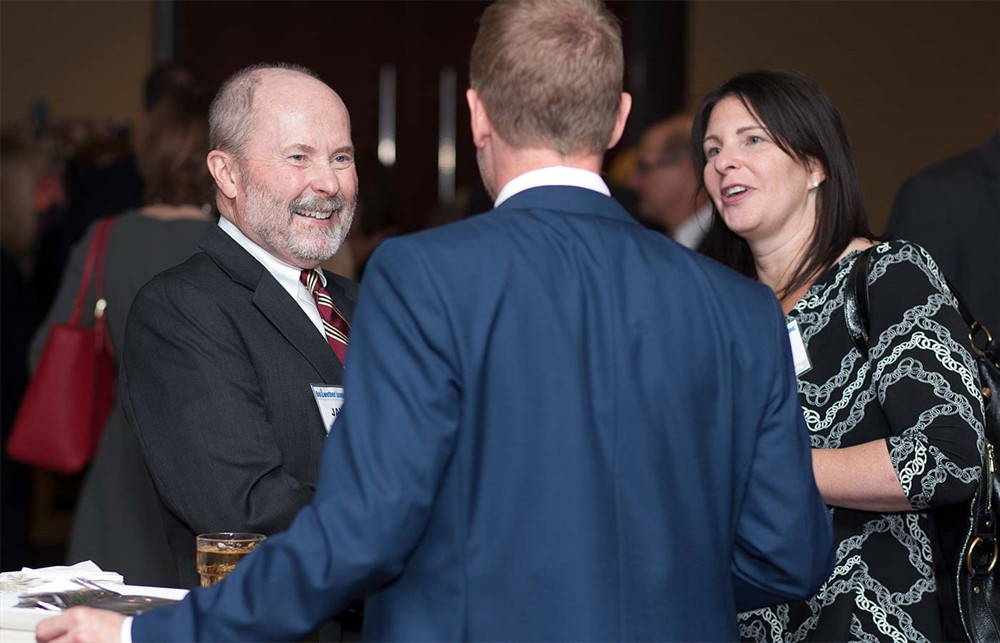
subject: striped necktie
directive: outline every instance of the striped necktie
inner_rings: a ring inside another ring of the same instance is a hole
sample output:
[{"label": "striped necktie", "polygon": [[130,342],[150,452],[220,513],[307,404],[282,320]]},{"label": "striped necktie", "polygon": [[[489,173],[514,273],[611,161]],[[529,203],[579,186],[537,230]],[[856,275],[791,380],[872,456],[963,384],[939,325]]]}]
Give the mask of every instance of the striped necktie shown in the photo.
[{"label": "striped necktie", "polygon": [[350,328],[349,324],[333,302],[329,294],[323,287],[317,270],[302,270],[300,280],[314,298],[319,312],[323,321],[324,334],[329,344],[342,364],[345,363],[349,332]]}]

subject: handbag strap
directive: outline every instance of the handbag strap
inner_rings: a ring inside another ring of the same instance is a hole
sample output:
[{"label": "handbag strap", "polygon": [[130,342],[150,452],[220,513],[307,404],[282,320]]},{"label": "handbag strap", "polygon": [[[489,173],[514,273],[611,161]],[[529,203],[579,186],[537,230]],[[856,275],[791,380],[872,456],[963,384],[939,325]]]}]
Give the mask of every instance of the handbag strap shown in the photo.
[{"label": "handbag strap", "polygon": [[844,291],[844,310],[847,328],[853,343],[863,357],[867,355],[869,344],[869,297],[867,281],[868,277],[870,257],[875,245],[859,253],[848,276],[847,286]]},{"label": "handbag strap", "polygon": [[[996,475],[993,447],[987,436],[986,449],[986,458],[971,505],[971,529],[963,546],[963,563],[971,576],[988,576],[997,562],[996,511],[993,501],[993,481]],[[867,284],[868,268],[873,247],[859,254],[850,272],[844,296],[844,308],[848,331],[855,345],[864,357],[869,348],[869,296]],[[957,303],[958,310],[969,330],[968,334],[971,350],[976,360],[990,361],[1000,369],[1000,351],[989,332],[974,318],[953,284],[946,279],[947,284]],[[977,345],[976,337],[982,331],[985,342]],[[981,374],[985,371],[980,365],[979,370]],[[989,398],[983,401],[989,406]]]},{"label": "handbag strap", "polygon": [[[979,323],[971,313],[954,284],[946,278],[946,283],[956,302],[958,310],[968,329],[969,346],[974,358],[978,363],[978,370],[981,378],[986,426],[986,456],[979,479],[978,489],[972,501],[972,515],[971,530],[964,549],[964,564],[971,577],[989,577],[997,560],[998,547],[996,538],[997,532],[996,507],[994,503],[995,457],[993,442],[990,438],[989,426],[991,422],[991,413],[996,414],[996,409],[991,410],[990,389],[997,386],[989,387],[989,361],[996,368],[1000,368],[1000,352],[989,331]],[[981,332],[984,342],[977,345],[977,338]]]},{"label": "handbag strap", "polygon": [[[946,279],[947,284],[956,301],[959,312],[969,329],[968,337],[971,351],[976,358],[984,357],[992,362],[996,367],[1000,369],[1000,347],[988,329],[981,324],[971,313],[958,291],[950,280]],[[977,343],[977,339],[981,337],[983,343]]]},{"label": "handbag strap", "polygon": [[84,301],[90,286],[92,275],[96,275],[94,282],[95,294],[95,301],[100,302],[95,305],[95,318],[103,329],[103,313],[106,303],[103,299],[103,284],[104,262],[109,234],[115,219],[114,217],[106,217],[98,222],[85,259],[84,268],[73,310],[69,321],[70,325],[76,326],[80,323]]}]

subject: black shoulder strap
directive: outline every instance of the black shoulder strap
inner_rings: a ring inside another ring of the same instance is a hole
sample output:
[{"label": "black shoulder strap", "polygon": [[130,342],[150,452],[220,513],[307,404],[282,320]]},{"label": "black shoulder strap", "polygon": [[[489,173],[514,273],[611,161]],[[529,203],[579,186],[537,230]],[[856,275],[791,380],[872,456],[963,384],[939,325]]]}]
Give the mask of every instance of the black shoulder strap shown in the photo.
[{"label": "black shoulder strap", "polygon": [[996,342],[988,329],[980,324],[969,310],[961,296],[951,281],[946,278],[947,284],[956,301],[959,312],[969,329],[969,339],[971,351],[976,358],[984,357],[993,363],[996,368],[1000,368],[1000,345]]},{"label": "black shoulder strap", "polygon": [[844,312],[848,331],[855,346],[863,356],[867,356],[869,345],[869,299],[867,281],[870,255],[875,246],[871,246],[858,255],[850,271],[844,293]]}]

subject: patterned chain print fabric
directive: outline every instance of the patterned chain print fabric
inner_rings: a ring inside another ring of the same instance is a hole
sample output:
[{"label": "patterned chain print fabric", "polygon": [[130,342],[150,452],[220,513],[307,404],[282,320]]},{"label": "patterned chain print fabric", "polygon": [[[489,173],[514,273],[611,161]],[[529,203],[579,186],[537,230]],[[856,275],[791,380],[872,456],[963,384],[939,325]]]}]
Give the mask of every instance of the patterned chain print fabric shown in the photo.
[{"label": "patterned chain print fabric", "polygon": [[751,641],[879,641],[918,642],[942,639],[926,510],[971,498],[984,447],[983,412],[973,361],[966,348],[966,330],[938,268],[923,249],[911,243],[898,241],[881,244],[871,258],[869,279],[870,307],[870,355],[862,357],[849,338],[843,308],[845,284],[857,253],[848,255],[818,280],[787,317],[798,321],[813,367],[798,377],[798,392],[814,448],[840,448],[886,438],[892,466],[915,511],[884,514],[831,507],[836,545],[836,565],[831,577],[810,601],[743,613],[739,617],[740,638]]}]

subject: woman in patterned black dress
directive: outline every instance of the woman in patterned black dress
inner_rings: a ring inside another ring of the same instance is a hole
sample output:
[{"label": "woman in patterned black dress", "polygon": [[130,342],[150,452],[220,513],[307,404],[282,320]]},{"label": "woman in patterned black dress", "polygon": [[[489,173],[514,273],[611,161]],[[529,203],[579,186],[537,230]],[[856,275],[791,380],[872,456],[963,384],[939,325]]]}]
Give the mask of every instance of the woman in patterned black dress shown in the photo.
[{"label": "woman in patterned black dress", "polygon": [[843,307],[848,274],[859,252],[876,244],[867,222],[852,154],[839,114],[826,96],[809,80],[796,72],[750,72],[734,77],[704,98],[693,127],[694,153],[704,170],[702,180],[713,202],[715,219],[709,242],[714,257],[773,288],[790,323],[795,321],[807,359],[796,359],[799,397],[810,432],[816,483],[830,508],[837,547],[834,573],[810,601],[748,612],[739,616],[741,638],[757,641],[923,641],[944,639],[928,524],[929,509],[968,501],[974,492],[984,449],[982,405],[973,360],[963,344],[966,330],[943,276],[925,250],[906,241],[878,244],[871,256],[868,280],[870,299],[869,351],[863,356],[849,338]]}]

